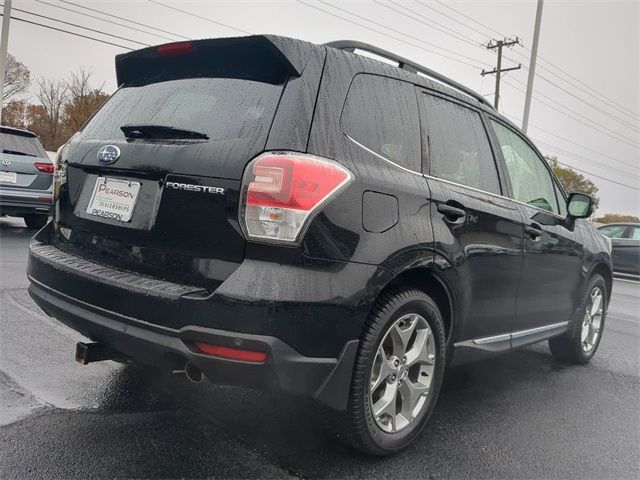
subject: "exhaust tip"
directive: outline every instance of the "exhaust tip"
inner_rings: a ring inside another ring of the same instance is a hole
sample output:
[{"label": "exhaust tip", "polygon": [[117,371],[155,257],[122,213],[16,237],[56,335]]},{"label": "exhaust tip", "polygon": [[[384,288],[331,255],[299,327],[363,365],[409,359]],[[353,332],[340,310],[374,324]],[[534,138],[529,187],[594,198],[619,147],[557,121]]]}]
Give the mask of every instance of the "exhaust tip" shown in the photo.
[{"label": "exhaust tip", "polygon": [[204,376],[203,375],[202,371],[190,362],[185,363],[184,371],[185,375],[190,381],[194,383],[198,383],[202,382]]}]

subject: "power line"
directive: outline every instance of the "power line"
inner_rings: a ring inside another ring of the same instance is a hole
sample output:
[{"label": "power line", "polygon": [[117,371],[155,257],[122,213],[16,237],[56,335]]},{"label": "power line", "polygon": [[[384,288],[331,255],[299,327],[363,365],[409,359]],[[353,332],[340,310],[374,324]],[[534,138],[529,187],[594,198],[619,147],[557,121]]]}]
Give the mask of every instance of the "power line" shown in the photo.
[{"label": "power line", "polygon": [[[540,131],[564,141],[592,152],[620,163],[621,164],[629,166],[636,169],[640,168],[640,164],[631,164],[607,154],[591,148],[563,137],[541,127],[531,124],[532,127]],[[514,119],[516,118],[512,116],[506,115]]]},{"label": "power line", "polygon": [[[541,75],[537,75],[541,78],[548,82],[562,91],[576,98],[582,102],[602,113],[612,119],[619,122],[623,125],[634,130],[634,126],[619,118],[610,114],[608,111],[603,110],[589,102],[580,98],[573,94],[569,91],[555,84]],[[374,24],[382,26],[389,29],[389,27],[385,27],[385,26],[353,13],[345,9],[338,7],[334,6],[332,7],[362,19]],[[607,130],[615,135],[622,137],[633,142],[636,142],[630,139],[607,127],[600,125],[601,128]],[[384,6],[394,11],[410,18],[412,18],[404,13],[393,8],[383,4],[377,0],[374,0],[375,2]],[[407,37],[416,39],[417,38],[412,36],[396,30],[390,29]],[[587,118],[576,112],[565,106],[565,108],[575,114],[583,118]],[[431,26],[421,21],[420,20],[413,18],[414,20],[426,25]],[[547,96],[540,94],[542,96],[555,102],[556,101]],[[325,4],[331,6],[328,2],[320,0]],[[408,9],[407,10],[415,14],[418,13]],[[477,45],[471,41],[470,41],[470,44]],[[513,79],[521,84],[523,83]],[[396,3],[392,1],[393,4],[396,5]],[[506,54],[504,58],[508,58]],[[494,103],[498,100],[494,99]],[[416,40],[421,41],[420,38]],[[591,118],[587,120],[592,121]]]},{"label": "power line", "polygon": [[138,22],[132,20],[99,10],[65,0],[58,0],[63,3],[68,4],[104,15],[110,17],[122,20],[136,25],[143,26],[150,29],[157,31],[175,36],[184,39],[188,39],[190,38],[179,34],[165,30],[152,26]]},{"label": "power line", "polygon": [[[640,119],[632,118],[633,123],[629,123],[629,121],[615,116],[609,112],[579,97],[572,92],[558,85],[558,83],[538,73],[537,77],[541,79],[570,96],[588,105],[612,119],[628,127],[633,129],[637,128],[638,123]],[[598,100],[602,102],[602,100],[582,89],[577,85],[563,78],[552,71],[545,69],[547,72],[576,89],[584,93],[587,97]],[[620,113],[624,114],[626,113],[614,108],[614,110]],[[506,56],[504,57],[515,62],[515,60]],[[631,115],[626,114],[627,116],[631,117]],[[524,70],[528,70],[526,66]],[[605,103],[610,109],[611,107]]]},{"label": "power line", "polygon": [[[567,110],[584,119],[597,125],[600,129],[594,126],[576,119],[573,119],[591,128],[614,139],[635,147],[637,142],[611,129],[583,116],[579,113],[563,105]],[[425,42],[417,38],[386,26],[361,16],[342,8],[334,6],[326,2],[321,0],[321,3],[342,11],[346,13],[374,24],[398,33],[407,37],[412,38],[428,45],[438,47],[436,45]],[[412,43],[384,33],[348,19],[334,13],[328,11],[316,6],[307,4],[299,0],[299,1],[307,6],[311,7],[338,18],[387,36],[396,40],[413,45]],[[535,100],[544,104],[557,111],[566,115],[566,113],[538,99]],[[557,101],[540,93],[540,95],[554,102]],[[601,130],[606,130],[612,134],[607,133]],[[461,55],[454,51],[454,54]],[[462,56],[469,59],[471,57]]]},{"label": "power line", "polygon": [[[548,60],[541,56],[537,56],[540,60],[558,70],[568,77],[582,85],[601,97],[609,101],[610,104],[599,98],[598,99],[609,106],[609,108],[613,108],[619,111],[621,109],[628,113],[625,113],[634,117],[639,118],[638,114],[628,109],[591,87],[563,69],[557,66]],[[445,3],[440,0],[435,0],[436,2],[457,14],[492,32],[501,36],[505,35],[465,14]],[[540,65],[543,69],[568,83],[571,83],[543,65]],[[479,31],[462,22],[458,21],[458,23],[477,32]],[[419,3],[433,10],[438,11],[438,10],[425,4],[419,0],[415,0]],[[525,58],[527,57],[519,52],[515,53]],[[588,93],[581,89],[585,93],[591,96],[594,96]],[[441,14],[446,15],[449,19],[451,17],[440,12]],[[615,105],[619,108],[609,105],[611,104]],[[524,47],[526,50],[530,50],[528,48]]]},{"label": "power line", "polygon": [[342,20],[365,29],[378,34],[406,44],[428,52],[433,54],[470,67],[476,69],[480,69],[479,64],[474,64],[461,60],[452,57],[434,50],[427,49],[420,45],[389,34],[385,33],[363,24],[357,22],[321,8],[315,5],[306,3],[301,0],[296,0],[301,4],[314,9],[331,16]]},{"label": "power line", "polygon": [[[439,10],[424,2],[419,0],[414,0],[419,4],[436,12],[445,17],[450,19],[457,23],[465,26],[469,29],[481,35],[483,38],[486,37],[486,33],[468,25],[463,23],[451,16]],[[504,37],[505,36],[497,32],[500,36]]]},{"label": "power line", "polygon": [[[535,98],[536,102],[540,103],[578,122],[611,138],[626,144],[635,148],[639,148],[640,144],[636,143],[636,140],[631,139],[620,134],[592,120],[588,119],[582,115],[564,106],[569,111],[584,119],[589,121],[598,126],[597,127],[577,118],[558,108],[540,99],[540,97],[546,98],[557,103],[554,99],[540,93]],[[526,93],[523,90],[505,80],[505,84],[509,85],[512,88],[522,93]],[[614,134],[607,133],[607,131],[612,133]]]},{"label": "power line", "polygon": [[172,10],[177,11],[182,13],[220,26],[246,34],[251,34],[251,32],[234,27],[211,19],[185,10],[180,9],[176,7],[162,3],[156,0],[147,0],[150,2],[164,7]]},{"label": "power line", "polygon": [[[377,4],[381,6],[413,20],[421,24],[437,30],[443,33],[466,43],[476,46],[480,46],[480,42],[477,42],[473,39],[462,34],[456,32],[449,28],[431,20],[415,11],[412,10],[407,7],[395,2],[392,0],[386,0],[395,6],[411,13],[413,15],[410,15],[387,4],[379,0],[372,0]],[[415,17],[420,17],[424,19],[423,21]]]},{"label": "power line", "polygon": [[424,44],[458,56],[467,60],[476,62],[479,61],[475,58],[464,55],[460,53],[440,46],[423,40],[421,38],[413,36],[401,31],[367,18],[343,8],[331,4],[323,0],[317,0],[321,3],[352,16],[368,22],[379,27],[384,28],[393,32],[400,34]]},{"label": "power line", "polygon": [[594,109],[613,120],[618,122],[623,125],[629,128],[640,132],[639,126],[637,123],[636,125],[629,123],[625,120],[619,118],[591,103],[577,96],[570,91],[558,85],[557,84],[541,75],[538,75],[538,77],[568,95],[589,106]]},{"label": "power line", "polygon": [[102,31],[83,26],[73,23],[61,20],[48,16],[17,8],[14,7],[13,10],[37,17],[42,18],[60,23],[77,28],[89,31],[103,35],[107,35],[114,38],[127,41],[148,47],[150,45],[145,43],[134,40],[124,37],[112,34],[106,34]]},{"label": "power line", "polygon": [[167,40],[174,41],[176,40],[173,38],[167,37],[149,32],[127,25],[86,13],[82,12],[59,5],[55,4],[42,0],[33,0],[36,2],[53,7],[59,9],[77,14],[85,17],[94,19],[114,25],[140,32],[145,34],[150,35]]},{"label": "power line", "polygon": [[[105,44],[132,51],[134,49],[126,46],[117,44],[78,33],[39,23],[35,22],[25,19],[12,16],[11,15],[11,19],[22,22],[38,26],[49,29],[68,34]],[[0,16],[4,16],[1,13]]]},{"label": "power line", "polygon": [[597,178],[625,187],[638,191],[640,191],[640,188],[613,180],[609,178],[601,176],[585,170],[581,169],[575,167],[562,162],[556,160],[557,163],[566,167]]},{"label": "power line", "polygon": [[633,174],[627,170],[620,168],[614,167],[610,165],[605,165],[592,159],[583,157],[578,155],[573,152],[568,151],[561,148],[535,138],[531,137],[537,145],[542,145],[546,148],[554,151],[561,155],[565,156],[572,159],[580,161],[595,167],[617,172],[628,177],[628,176],[632,176],[637,178],[637,174]]}]

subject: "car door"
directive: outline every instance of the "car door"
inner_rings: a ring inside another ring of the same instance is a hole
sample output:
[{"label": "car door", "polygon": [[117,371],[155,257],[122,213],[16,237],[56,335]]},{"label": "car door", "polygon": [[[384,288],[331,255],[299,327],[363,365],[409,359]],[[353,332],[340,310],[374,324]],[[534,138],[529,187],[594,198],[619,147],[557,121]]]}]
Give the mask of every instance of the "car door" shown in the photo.
[{"label": "car door", "polygon": [[611,257],[612,255],[613,270],[616,272],[623,271],[625,267],[625,258],[627,249],[624,248],[627,241],[627,237],[631,234],[629,231],[629,226],[626,224],[616,224],[614,225],[609,225],[599,228],[598,231],[603,235],[607,237],[611,240],[612,248]]},{"label": "car door", "polygon": [[[517,299],[516,331],[542,328],[563,328],[572,315],[577,304],[582,275],[583,248],[578,230],[567,228],[565,221],[566,213],[566,200],[548,164],[528,140],[514,129],[498,120],[492,118],[491,123],[508,175],[512,198],[517,201],[523,215],[525,224],[523,269]],[[514,336],[513,347],[519,343]]]},{"label": "car door", "polygon": [[[432,196],[432,218],[436,253],[442,260],[443,272],[450,284],[457,286],[456,294],[460,310],[456,322],[456,346],[477,346],[486,338],[511,331],[516,311],[516,297],[521,273],[523,248],[523,226],[521,213],[515,203],[502,195],[504,187],[501,183],[498,168],[481,114],[473,108],[451,99],[420,91],[419,100],[426,162],[425,169]],[[500,350],[510,348],[509,334],[488,341],[483,349]]]},{"label": "car door", "polygon": [[640,275],[640,226],[630,226],[625,233],[623,238],[612,240],[613,246],[613,252],[617,255],[614,259],[614,267],[621,272],[631,274]]}]

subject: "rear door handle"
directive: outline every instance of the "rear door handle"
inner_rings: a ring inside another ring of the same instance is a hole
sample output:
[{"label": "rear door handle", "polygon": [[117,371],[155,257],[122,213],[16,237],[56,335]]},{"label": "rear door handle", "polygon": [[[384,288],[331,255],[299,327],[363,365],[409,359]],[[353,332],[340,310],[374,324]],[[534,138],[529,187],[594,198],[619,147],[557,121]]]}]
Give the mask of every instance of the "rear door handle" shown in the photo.
[{"label": "rear door handle", "polygon": [[457,207],[444,203],[440,203],[437,208],[438,212],[444,215],[446,219],[452,221],[456,221],[462,218],[466,218],[466,211],[462,208]]},{"label": "rear door handle", "polygon": [[540,238],[542,234],[542,229],[539,225],[535,224],[532,224],[525,227],[525,231],[528,236],[533,240],[536,240]]}]

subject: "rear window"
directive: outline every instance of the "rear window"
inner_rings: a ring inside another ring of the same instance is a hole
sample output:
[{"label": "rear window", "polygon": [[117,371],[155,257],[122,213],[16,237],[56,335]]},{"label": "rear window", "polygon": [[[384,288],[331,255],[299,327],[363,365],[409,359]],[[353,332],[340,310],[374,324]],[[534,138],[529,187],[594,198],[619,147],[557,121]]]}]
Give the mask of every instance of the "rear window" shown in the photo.
[{"label": "rear window", "polygon": [[477,112],[450,101],[424,94],[422,98],[425,103],[426,126],[428,137],[430,172],[432,176],[485,191],[497,194],[501,193],[496,165],[487,135],[480,116]]},{"label": "rear window", "polygon": [[283,86],[246,80],[222,78],[195,78],[174,80],[134,87],[120,88],[84,128],[81,135],[85,139],[102,140],[125,139],[120,127],[124,125],[153,125],[166,126],[200,132],[206,134],[210,141],[236,139],[254,136],[266,135],[274,115]]},{"label": "rear window", "polygon": [[416,98],[413,86],[393,79],[371,75],[361,74],[355,77],[348,93],[341,120],[342,131],[349,137],[370,150],[405,168],[419,172],[421,167],[420,133]]},{"label": "rear window", "polygon": [[41,158],[48,158],[46,152],[36,137],[26,136],[2,132],[0,134],[0,150],[2,153],[9,154],[31,156]]}]

